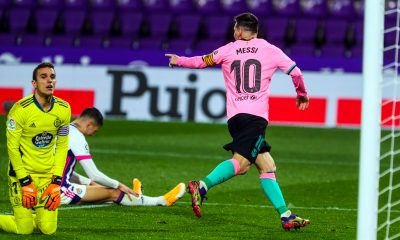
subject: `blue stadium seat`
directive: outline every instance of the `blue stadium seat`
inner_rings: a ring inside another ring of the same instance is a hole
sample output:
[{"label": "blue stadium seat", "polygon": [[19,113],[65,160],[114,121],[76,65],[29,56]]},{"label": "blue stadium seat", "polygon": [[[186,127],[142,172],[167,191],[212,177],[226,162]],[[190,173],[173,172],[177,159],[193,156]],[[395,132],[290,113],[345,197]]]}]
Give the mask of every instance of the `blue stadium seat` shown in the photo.
[{"label": "blue stadium seat", "polygon": [[330,15],[332,19],[351,19],[355,17],[355,12],[353,2],[352,0],[332,0],[328,2],[328,10]]},{"label": "blue stadium seat", "polygon": [[159,37],[163,39],[166,37],[170,27],[172,19],[172,15],[171,15],[167,13],[152,13],[148,14],[148,21],[150,29],[151,35],[153,37]]},{"label": "blue stadium seat", "polygon": [[290,17],[295,17],[301,14],[299,0],[274,0],[273,3],[273,7],[276,14],[281,16]]},{"label": "blue stadium seat", "polygon": [[221,5],[219,0],[204,0],[202,1],[195,1],[196,10],[200,13],[205,14],[215,14],[221,12]]},{"label": "blue stadium seat", "polygon": [[297,42],[306,43],[314,43],[315,39],[316,39],[316,35],[319,25],[319,21],[315,18],[300,18],[295,21],[295,37]]},{"label": "blue stadium seat", "polygon": [[304,0],[300,2],[303,16],[307,17],[316,18],[323,18],[327,16],[327,11],[328,13],[327,6],[327,1],[325,0]]},{"label": "blue stadium seat", "polygon": [[221,4],[222,9],[225,14],[231,15],[235,15],[243,12],[247,12],[248,11],[247,7],[246,0],[232,0],[228,1],[222,1]]},{"label": "blue stadium seat", "polygon": [[28,23],[29,18],[30,18],[31,11],[30,9],[22,8],[13,8],[9,10],[9,23],[11,32],[16,33],[24,33]]},{"label": "blue stadium seat", "polygon": [[109,34],[114,18],[114,12],[112,11],[107,10],[103,9],[105,10],[98,10],[91,13],[90,15],[93,31],[94,34],[100,36],[105,36]]},{"label": "blue stadium seat", "polygon": [[266,37],[267,40],[274,44],[277,42],[284,42],[285,37],[287,33],[287,30],[289,22],[288,18],[282,17],[273,17],[269,18],[266,18],[264,22]]},{"label": "blue stadium seat", "polygon": [[65,33],[68,34],[76,35],[80,33],[84,23],[86,16],[86,11],[83,9],[65,9],[63,13],[63,18]]},{"label": "blue stadium seat", "polygon": [[254,0],[250,1],[247,1],[247,6],[248,10],[259,17],[263,16],[270,17],[272,14],[273,13],[272,0]]}]

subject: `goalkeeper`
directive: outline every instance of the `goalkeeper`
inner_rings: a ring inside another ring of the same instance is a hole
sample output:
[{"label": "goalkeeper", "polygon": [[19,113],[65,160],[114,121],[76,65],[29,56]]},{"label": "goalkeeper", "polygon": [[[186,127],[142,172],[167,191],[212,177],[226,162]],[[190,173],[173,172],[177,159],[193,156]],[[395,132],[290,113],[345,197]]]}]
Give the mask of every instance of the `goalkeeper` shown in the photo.
[{"label": "goalkeeper", "polygon": [[[90,136],[97,132],[103,124],[103,117],[99,110],[95,108],[86,108],[80,115],[70,126],[70,133],[68,157],[63,176],[63,181],[61,189],[62,204],[94,203],[109,202],[114,202],[118,204],[129,206],[143,205],[152,206],[160,205],[165,206],[170,206],[183,196],[185,190],[185,186],[182,182],[163,196],[155,197],[143,196],[141,190],[141,184],[138,179],[134,179],[133,184],[133,190],[123,184],[107,176],[98,170],[91,156],[85,136]],[[73,171],[78,161],[89,178],[80,175]]]},{"label": "goalkeeper", "polygon": [[[68,139],[71,110],[69,104],[53,95],[56,84],[56,73],[53,65],[49,63],[41,63],[34,69],[32,83],[34,90],[33,94],[22,99],[15,103],[8,115],[6,132],[9,163],[8,173],[9,195],[14,215],[0,215],[0,229],[10,233],[23,234],[31,234],[36,227],[42,233],[48,235],[55,233],[57,228],[57,209],[60,203],[60,186],[68,148]],[[36,211],[35,219],[32,210]]]}]

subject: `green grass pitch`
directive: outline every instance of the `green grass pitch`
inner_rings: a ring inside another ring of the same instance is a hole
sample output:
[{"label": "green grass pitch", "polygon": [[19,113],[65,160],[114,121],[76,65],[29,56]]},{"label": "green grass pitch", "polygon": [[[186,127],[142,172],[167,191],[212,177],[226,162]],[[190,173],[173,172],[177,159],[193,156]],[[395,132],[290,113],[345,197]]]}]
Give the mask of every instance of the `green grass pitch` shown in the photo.
[{"label": "green grass pitch", "polygon": [[[199,219],[192,213],[190,199],[187,194],[173,207],[127,207],[114,205],[110,206],[61,206],[59,213],[59,223],[55,239],[325,239],[356,239],[359,138],[359,130],[341,129],[327,129],[269,126],[267,130],[267,138],[272,147],[272,153],[277,165],[277,177],[283,192],[286,202],[293,212],[311,220],[311,225],[301,230],[288,232],[283,230],[277,214],[260,189],[257,170],[253,167],[246,175],[236,177],[227,182],[212,189],[208,194],[208,199],[203,206],[203,217]],[[133,178],[138,177],[144,185],[144,193],[150,196],[161,195],[179,183],[204,177],[220,162],[230,158],[230,153],[223,150],[221,146],[231,140],[225,124],[168,123],[107,120],[101,131],[96,136],[88,138],[93,157],[99,169],[108,175],[130,186]],[[5,213],[12,211],[9,203],[6,171],[8,162],[5,145],[5,118],[2,116],[0,132],[0,212]],[[23,237],[5,233],[0,231],[0,239],[54,239],[39,234]],[[82,173],[82,169],[78,168],[78,172]]]}]

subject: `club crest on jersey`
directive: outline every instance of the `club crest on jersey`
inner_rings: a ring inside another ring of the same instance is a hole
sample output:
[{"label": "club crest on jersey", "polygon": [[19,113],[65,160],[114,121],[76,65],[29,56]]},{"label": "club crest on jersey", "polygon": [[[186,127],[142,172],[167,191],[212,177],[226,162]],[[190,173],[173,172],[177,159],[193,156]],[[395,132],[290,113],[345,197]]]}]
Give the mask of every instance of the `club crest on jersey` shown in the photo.
[{"label": "club crest on jersey", "polygon": [[16,122],[12,117],[10,118],[9,119],[7,123],[7,128],[10,130],[16,130]]},{"label": "club crest on jersey", "polygon": [[61,126],[61,121],[58,117],[54,122],[54,126],[57,128]]},{"label": "club crest on jersey", "polygon": [[37,135],[32,138],[32,142],[36,147],[41,148],[48,146],[51,142],[53,138],[53,135],[45,131]]}]

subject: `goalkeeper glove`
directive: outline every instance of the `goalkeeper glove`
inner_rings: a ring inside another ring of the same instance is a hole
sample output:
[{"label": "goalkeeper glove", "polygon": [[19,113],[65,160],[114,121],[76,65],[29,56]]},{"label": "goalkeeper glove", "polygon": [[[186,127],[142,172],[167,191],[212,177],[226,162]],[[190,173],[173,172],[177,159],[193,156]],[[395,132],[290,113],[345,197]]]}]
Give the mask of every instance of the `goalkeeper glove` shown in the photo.
[{"label": "goalkeeper glove", "polygon": [[21,179],[19,179],[20,185],[21,183],[22,199],[22,204],[24,208],[30,209],[34,207],[37,203],[37,191],[35,187],[32,183],[32,179],[29,175]]},{"label": "goalkeeper glove", "polygon": [[62,178],[58,176],[53,176],[53,178],[51,184],[50,184],[42,195],[41,200],[44,201],[47,197],[46,205],[45,203],[45,208],[52,211],[57,209],[60,204],[61,200],[61,196],[60,187],[62,180]]}]

